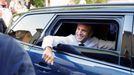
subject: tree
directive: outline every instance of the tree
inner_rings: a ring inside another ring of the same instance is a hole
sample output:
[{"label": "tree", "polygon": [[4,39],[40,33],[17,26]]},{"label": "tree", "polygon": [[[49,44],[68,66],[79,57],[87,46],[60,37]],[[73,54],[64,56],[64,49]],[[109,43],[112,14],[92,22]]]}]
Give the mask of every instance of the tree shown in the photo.
[{"label": "tree", "polygon": [[90,4],[101,3],[107,3],[107,0],[86,0],[86,4]]},{"label": "tree", "polygon": [[44,7],[44,1],[46,0],[32,0],[31,4],[32,3],[35,7]]},{"label": "tree", "polygon": [[[107,3],[107,0],[85,0],[86,2],[86,4],[90,4],[101,3]],[[78,4],[79,4],[80,0],[71,0],[73,3]]]},{"label": "tree", "polygon": [[80,0],[74,0],[75,5],[76,4],[79,4]]}]

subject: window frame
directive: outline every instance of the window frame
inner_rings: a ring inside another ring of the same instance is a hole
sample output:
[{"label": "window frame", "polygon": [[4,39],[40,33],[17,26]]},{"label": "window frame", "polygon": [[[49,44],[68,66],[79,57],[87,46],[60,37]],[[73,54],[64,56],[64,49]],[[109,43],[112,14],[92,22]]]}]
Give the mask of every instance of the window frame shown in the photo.
[{"label": "window frame", "polygon": [[[123,21],[124,17],[121,13],[120,15],[118,14],[119,15],[115,14],[117,15],[105,14],[106,15],[102,14],[104,15],[100,14],[97,13],[97,15],[95,14],[87,14],[89,15],[85,14],[87,15],[83,14],[76,14],[78,15],[71,13],[73,14],[57,14],[55,19],[54,20],[50,25],[48,29],[46,30],[46,34],[44,35],[53,35],[53,30],[52,32],[53,28],[57,29],[55,27],[56,25],[58,29],[58,26],[60,26],[58,22],[59,20],[64,19],[71,19],[69,18],[73,19],[77,19],[82,18],[87,19],[91,18],[92,19],[101,19],[116,20],[119,24],[119,32],[117,33],[119,33],[117,37],[118,37],[117,40],[117,44],[116,42],[117,50],[116,48],[117,51],[113,53],[117,53],[119,58],[120,49],[120,45],[119,47],[118,45],[120,41],[118,40],[120,32],[121,28],[120,30],[120,25],[122,25],[124,20]],[[66,54],[69,55],[67,54],[71,55],[72,55],[72,54],[64,52],[61,52]],[[118,63],[119,65],[119,62]]]},{"label": "window frame", "polygon": [[[59,20],[64,19],[71,19],[69,18],[74,19],[84,18],[85,20],[90,18],[93,19],[101,19],[104,18],[102,19],[112,20],[110,19],[117,21],[119,24],[119,29],[121,26],[120,25],[124,24],[123,23],[121,19],[123,18],[123,17],[122,13],[121,15],[116,15],[118,14],[114,15],[108,14],[103,15],[105,14],[97,14],[99,13],[95,14],[86,14],[86,15],[81,13],[77,14],[78,15],[71,13],[73,14],[69,14],[68,13],[64,14],[56,14],[56,16],[54,20],[49,26],[45,32],[44,34],[45,36],[48,35],[53,35],[54,34],[52,30],[55,28],[56,29],[55,25],[56,26],[60,26],[60,25],[56,23],[59,23]],[[121,51],[119,50],[121,50],[120,47],[119,45],[118,47],[118,42],[120,42],[118,39],[120,36],[117,38],[117,44],[116,42],[117,50]],[[119,32],[120,32],[122,28],[117,30],[119,30]],[[116,20],[115,18],[116,16]],[[118,35],[120,35],[119,33]]]}]

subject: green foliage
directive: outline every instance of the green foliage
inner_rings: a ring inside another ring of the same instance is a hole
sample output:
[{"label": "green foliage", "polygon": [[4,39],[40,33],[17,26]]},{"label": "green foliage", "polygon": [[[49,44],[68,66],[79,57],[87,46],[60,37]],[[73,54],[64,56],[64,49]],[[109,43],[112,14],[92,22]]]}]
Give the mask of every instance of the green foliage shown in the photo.
[{"label": "green foliage", "polygon": [[44,7],[44,1],[46,0],[32,0],[32,4],[37,7]]},{"label": "green foliage", "polygon": [[[44,7],[45,0],[32,0],[32,4],[36,7]],[[106,0],[85,0],[86,2],[86,4],[90,4],[101,3],[106,3],[108,1]],[[75,4],[79,4],[80,0],[73,0],[71,1],[75,3]]]},{"label": "green foliage", "polygon": [[97,0],[96,3],[106,3],[108,1],[106,0]]},{"label": "green foliage", "polygon": [[96,2],[96,0],[86,0],[86,4],[92,4]]},{"label": "green foliage", "polygon": [[75,5],[76,4],[79,4],[80,0],[74,0]]},{"label": "green foliage", "polygon": [[86,3],[89,4],[102,3],[106,3],[108,1],[106,0],[86,0]]}]

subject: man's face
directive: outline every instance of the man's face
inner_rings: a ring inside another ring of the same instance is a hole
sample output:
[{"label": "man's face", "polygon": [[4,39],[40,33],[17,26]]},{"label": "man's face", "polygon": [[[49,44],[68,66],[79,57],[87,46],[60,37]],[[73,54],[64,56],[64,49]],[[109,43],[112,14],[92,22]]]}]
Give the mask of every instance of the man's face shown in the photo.
[{"label": "man's face", "polygon": [[89,36],[90,38],[90,36],[92,33],[91,26],[89,26],[82,24],[78,24],[75,34],[76,38],[77,41],[81,42],[85,42],[86,41]]}]

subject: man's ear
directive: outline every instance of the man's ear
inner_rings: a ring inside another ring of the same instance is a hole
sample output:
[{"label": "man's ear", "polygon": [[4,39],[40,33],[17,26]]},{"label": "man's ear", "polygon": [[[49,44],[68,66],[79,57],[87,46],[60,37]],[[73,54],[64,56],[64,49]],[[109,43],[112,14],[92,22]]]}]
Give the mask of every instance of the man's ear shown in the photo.
[{"label": "man's ear", "polygon": [[89,37],[92,37],[93,36],[93,32],[92,30],[89,34]]}]

